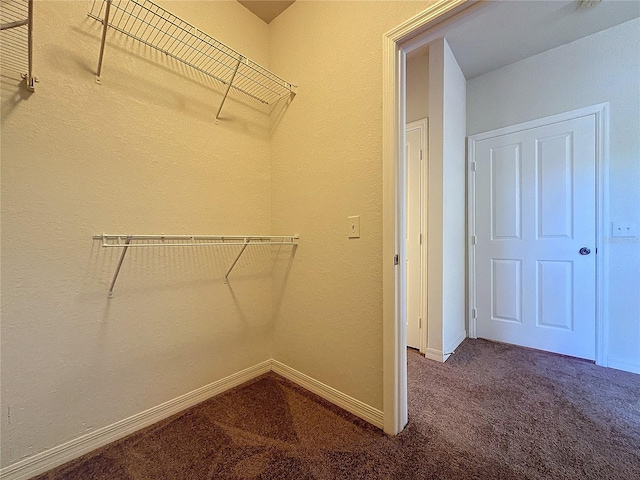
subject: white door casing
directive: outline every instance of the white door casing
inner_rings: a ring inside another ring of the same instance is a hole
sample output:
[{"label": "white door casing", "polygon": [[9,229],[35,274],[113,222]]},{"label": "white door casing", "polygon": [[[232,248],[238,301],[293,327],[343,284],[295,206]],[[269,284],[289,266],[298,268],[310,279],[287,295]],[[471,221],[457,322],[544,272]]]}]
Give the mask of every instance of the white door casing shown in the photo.
[{"label": "white door casing", "polygon": [[406,302],[405,317],[407,346],[418,349],[423,352],[426,346],[423,330],[423,321],[425,309],[425,283],[426,275],[425,256],[423,241],[426,223],[425,214],[426,210],[425,205],[426,166],[425,156],[427,149],[427,118],[406,124],[406,176],[407,182],[405,191],[406,195],[406,214],[407,222],[405,239],[406,243]]},{"label": "white door casing", "polygon": [[[470,191],[470,332],[472,336],[521,345],[599,361],[602,339],[602,327],[597,324],[597,240],[599,162],[604,136],[602,115],[603,105],[469,137]],[[583,246],[590,250],[589,254],[579,254]]]},{"label": "white door casing", "polygon": [[383,35],[383,250],[383,389],[384,431],[392,436],[400,433],[408,422],[405,325],[402,320],[401,307],[402,270],[396,260],[402,248],[402,226],[405,221],[401,198],[403,189],[402,162],[405,146],[406,117],[405,112],[405,76],[406,52],[427,44],[437,38],[438,33],[434,27],[443,25],[445,21],[453,21],[465,12],[477,11],[488,2],[473,2],[466,0],[438,0],[423,11]]}]

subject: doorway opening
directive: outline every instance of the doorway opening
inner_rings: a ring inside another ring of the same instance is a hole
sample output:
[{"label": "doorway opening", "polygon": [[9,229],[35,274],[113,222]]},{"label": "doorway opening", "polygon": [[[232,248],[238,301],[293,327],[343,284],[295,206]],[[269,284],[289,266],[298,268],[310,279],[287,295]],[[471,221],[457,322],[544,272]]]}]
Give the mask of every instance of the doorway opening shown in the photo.
[{"label": "doorway opening", "polygon": [[[406,324],[402,321],[405,296],[403,281],[406,276],[406,262],[407,250],[404,240],[406,233],[406,182],[404,169],[407,115],[407,56],[417,49],[436,42],[445,41],[443,50],[447,56],[447,39],[450,32],[468,26],[471,21],[487,12],[504,11],[515,7],[512,2],[471,2],[460,0],[444,0],[386,34],[384,46],[385,63],[383,89],[383,228],[384,418],[385,431],[394,434],[402,430],[407,422]],[[474,312],[464,289],[470,289],[467,257],[470,239],[468,229],[467,195],[472,195],[467,184],[468,168],[464,140],[468,135],[480,132],[465,127],[462,143],[463,153],[453,162],[462,160],[462,168],[452,167],[451,156],[447,156],[446,164],[429,156],[429,184],[427,257],[429,266],[426,297],[428,305],[428,316],[422,320],[430,325],[432,321],[440,328],[449,318],[458,318],[457,311],[461,298],[454,296],[462,291],[462,317],[466,327],[475,327],[470,319]],[[597,260],[599,274],[596,281],[596,299],[598,324],[596,362],[606,359],[606,330],[602,322],[606,319],[605,292],[607,247],[599,237],[596,243],[599,254]],[[603,152],[597,174],[597,229],[604,233],[608,224],[605,191],[606,134],[596,148]],[[457,185],[463,179],[462,195],[464,206],[462,215],[448,216],[446,224],[430,213],[442,212],[438,200],[450,206],[450,200],[459,201],[461,191],[452,191],[447,182]],[[438,130],[429,105],[429,151],[451,128]],[[450,227],[450,221],[463,223],[462,245],[446,251],[453,243],[443,229],[449,228],[459,240],[460,229]],[[464,271],[462,283],[457,277],[459,270],[450,269],[458,266],[461,257]],[[441,354],[450,354],[445,338],[441,343]],[[482,41],[468,48],[476,53],[483,48]],[[550,7],[552,2],[527,2],[527,8],[542,3]],[[446,112],[441,112],[444,123],[451,118]],[[579,28],[566,29],[580,35]],[[449,339],[452,345],[457,338],[453,334]],[[477,35],[480,27],[469,29]],[[581,37],[563,40],[570,43]],[[597,102],[583,103],[576,108]],[[493,52],[485,43],[484,49]],[[546,115],[530,116],[538,119]],[[528,54],[532,56],[545,50]]]}]

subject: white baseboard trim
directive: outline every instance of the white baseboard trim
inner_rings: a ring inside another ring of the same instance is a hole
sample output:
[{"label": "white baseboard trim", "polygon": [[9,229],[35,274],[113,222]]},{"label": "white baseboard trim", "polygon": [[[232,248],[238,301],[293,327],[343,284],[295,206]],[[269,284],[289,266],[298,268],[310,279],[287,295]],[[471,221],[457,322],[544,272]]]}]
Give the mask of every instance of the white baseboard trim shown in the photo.
[{"label": "white baseboard trim", "polygon": [[627,361],[608,357],[607,367],[633,373],[640,374],[640,365],[628,363]]},{"label": "white baseboard trim", "polygon": [[431,348],[427,349],[424,354],[425,358],[429,359],[443,363],[454,353],[456,348],[467,338],[466,330],[463,330],[454,341],[447,345],[445,347],[444,351],[439,350]]},{"label": "white baseboard trim", "polygon": [[276,360],[272,360],[272,370],[279,375],[318,395],[326,400],[359,417],[379,428],[382,429],[384,425],[384,417],[383,412],[368,405],[333,388]]},{"label": "white baseboard trim", "polygon": [[63,444],[19,461],[0,470],[0,480],[26,480],[72,460],[188,408],[266,373],[272,371],[359,417],[379,428],[383,429],[383,412],[345,394],[275,360],[268,360],[258,364],[147,410],[67,442]]},{"label": "white baseboard trim", "polygon": [[444,354],[441,350],[437,350],[432,348],[428,348],[425,352],[425,358],[436,361],[441,362],[441,363],[445,361]]},{"label": "white baseboard trim", "polygon": [[116,440],[177,413],[270,371],[272,367],[272,361],[268,360],[224,378],[142,412],[77,438],[58,446],[19,461],[0,470],[0,480],[22,480],[30,478],[56,467]]},{"label": "white baseboard trim", "polygon": [[463,330],[458,336],[455,340],[446,346],[445,347],[444,354],[447,358],[445,360],[449,358],[451,354],[453,354],[460,344],[467,338],[467,334],[466,330]]}]

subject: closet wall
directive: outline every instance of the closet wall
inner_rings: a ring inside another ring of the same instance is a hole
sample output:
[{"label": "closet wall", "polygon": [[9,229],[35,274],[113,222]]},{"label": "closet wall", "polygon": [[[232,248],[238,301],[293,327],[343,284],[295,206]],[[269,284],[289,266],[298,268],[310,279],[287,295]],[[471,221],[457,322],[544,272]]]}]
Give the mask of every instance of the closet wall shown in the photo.
[{"label": "closet wall", "polygon": [[[271,116],[252,100],[237,97],[226,102],[218,125],[213,120],[223,93],[211,81],[128,39],[109,33],[100,86],[94,81],[102,26],[86,16],[86,2],[36,2],[34,72],[41,80],[32,96],[18,87],[20,76],[2,73],[2,191],[2,332],[1,466],[5,466],[124,419],[268,359],[273,358],[375,408],[382,410],[382,34],[427,7],[430,2],[297,2],[268,26],[234,1],[159,1],[167,9],[302,87],[288,109],[279,106]],[[133,249],[127,255],[111,301],[107,294],[120,251],[102,248],[91,236],[103,232],[121,234],[301,234],[300,245],[292,262],[288,251],[276,257],[268,246],[247,250],[225,286],[222,279],[236,251],[210,247],[199,249]],[[361,216],[361,239],[347,239],[347,216]]]},{"label": "closet wall", "polygon": [[[263,234],[271,233],[270,124],[259,103],[249,100],[227,100],[218,126],[214,122],[222,91],[208,80],[163,56],[110,31],[105,52],[101,86],[94,82],[102,25],[86,16],[87,2],[35,2],[34,72],[40,79],[33,96],[18,87],[20,77],[4,70],[0,78],[2,91],[2,193],[1,256],[2,268],[1,394],[2,467],[143,411],[272,357],[271,286],[272,251],[267,246],[248,249],[225,285],[222,279],[237,250],[216,248],[131,250],[126,257],[111,301],[106,296],[120,251],[102,248],[91,236],[98,233],[167,234]],[[268,26],[236,2],[160,2],[164,7],[258,62],[269,66]]]},{"label": "closet wall", "polygon": [[[299,94],[286,112],[272,138],[273,230],[278,231],[294,230],[301,235],[300,247],[288,272],[288,280],[283,286],[274,281],[274,358],[314,378],[375,408],[382,410],[382,41],[384,33],[426,8],[430,2],[312,2],[298,1],[271,23],[271,68],[286,78],[296,79],[300,86]],[[361,238],[349,240],[347,216],[360,215]]]}]

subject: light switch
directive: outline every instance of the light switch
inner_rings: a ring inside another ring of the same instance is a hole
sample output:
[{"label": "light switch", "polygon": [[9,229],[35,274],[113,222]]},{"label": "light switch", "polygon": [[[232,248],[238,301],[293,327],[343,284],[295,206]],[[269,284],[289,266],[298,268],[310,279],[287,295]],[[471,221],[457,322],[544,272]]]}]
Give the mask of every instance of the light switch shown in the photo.
[{"label": "light switch", "polygon": [[633,237],[637,236],[637,231],[635,222],[612,222],[612,237]]},{"label": "light switch", "polygon": [[349,238],[360,238],[360,217],[358,216],[349,216],[348,219]]}]

